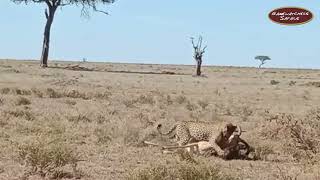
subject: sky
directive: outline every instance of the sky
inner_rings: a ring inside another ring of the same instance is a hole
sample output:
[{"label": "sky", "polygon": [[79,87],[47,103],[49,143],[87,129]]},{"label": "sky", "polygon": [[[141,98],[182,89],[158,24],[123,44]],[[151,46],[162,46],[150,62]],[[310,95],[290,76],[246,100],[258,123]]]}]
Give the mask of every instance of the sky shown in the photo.
[{"label": "sky", "polygon": [[[109,62],[167,64],[195,64],[190,37],[202,35],[205,43],[208,47],[203,58],[203,65],[244,66],[256,66],[260,63],[253,58],[258,55],[268,55],[272,60],[267,62],[266,67],[293,68],[320,68],[320,61],[319,56],[320,48],[319,44],[320,40],[319,32],[320,28],[320,1],[312,0],[299,1],[295,0],[274,0],[262,1],[254,0],[230,1],[204,0],[198,1],[166,0],[162,1],[148,0],[116,0],[115,4],[99,7],[111,13],[107,16],[101,13],[92,13],[90,18],[81,17],[81,7],[66,7],[57,10],[52,28],[49,59],[60,60],[81,60],[85,57],[88,61]],[[44,13],[45,5],[40,4],[18,5],[8,0],[0,0],[0,59],[39,59],[41,51],[45,18]],[[306,24],[295,26],[285,26],[271,22],[268,18],[268,13],[274,9],[285,6],[295,6],[307,9],[314,14],[313,20]]]}]

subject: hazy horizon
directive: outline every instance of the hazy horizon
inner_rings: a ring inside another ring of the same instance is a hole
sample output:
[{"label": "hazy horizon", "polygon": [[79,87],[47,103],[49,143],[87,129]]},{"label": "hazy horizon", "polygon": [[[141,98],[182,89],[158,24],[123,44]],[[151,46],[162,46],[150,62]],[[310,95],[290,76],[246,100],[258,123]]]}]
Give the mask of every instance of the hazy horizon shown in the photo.
[{"label": "hazy horizon", "polygon": [[[190,41],[190,36],[202,35],[208,48],[204,56],[204,65],[225,66],[255,67],[260,63],[253,58],[258,55],[269,55],[272,60],[267,62],[263,67],[282,68],[320,69],[317,53],[320,49],[316,44],[320,39],[316,34],[319,28],[318,9],[320,2],[310,1],[297,2],[272,0],[267,2],[259,2],[245,1],[229,3],[225,2],[214,2],[207,0],[200,3],[176,1],[170,3],[158,2],[153,2],[142,0],[138,3],[127,0],[119,0],[105,8],[111,15],[107,16],[100,13],[92,13],[91,19],[84,19],[80,17],[80,8],[66,7],[58,10],[52,27],[49,59],[68,60],[81,60],[85,57],[88,61],[105,62],[160,64],[176,64],[193,65],[192,48]],[[32,4],[27,6],[23,4],[17,5],[9,1],[0,1],[0,8],[1,15],[0,20],[2,26],[0,30],[2,43],[0,43],[0,59],[31,59],[36,60],[40,57],[42,41],[42,35],[45,22],[44,11],[45,6]],[[285,6],[297,6],[310,10],[314,15],[313,20],[307,24],[296,26],[285,26],[273,23],[268,18],[268,14],[271,10]]]},{"label": "hazy horizon", "polygon": [[[192,64],[185,64],[165,63],[146,63],[135,61],[132,60],[127,62],[121,61],[113,61],[109,60],[101,61],[88,60],[84,63],[81,59],[77,60],[70,60],[56,59],[52,59],[50,60],[49,61],[49,66],[55,66],[50,63],[55,62],[69,63],[67,62],[74,63],[80,63],[78,64],[85,63],[101,63],[120,64],[128,64],[147,65],[163,65],[182,66],[195,66],[196,68],[196,63]],[[316,68],[305,68],[285,67],[275,67],[265,66],[266,64],[261,67],[261,69],[274,69],[293,70],[316,70],[316,71],[320,70],[320,68],[314,67]],[[252,65],[253,66],[239,65],[225,65],[205,64],[201,66],[204,67],[221,67],[240,68],[258,68],[259,63],[256,66]],[[16,59],[0,58],[0,61],[6,61],[4,60],[11,61],[32,61],[37,62],[41,60],[37,59]],[[205,72],[202,73],[206,74]]]}]

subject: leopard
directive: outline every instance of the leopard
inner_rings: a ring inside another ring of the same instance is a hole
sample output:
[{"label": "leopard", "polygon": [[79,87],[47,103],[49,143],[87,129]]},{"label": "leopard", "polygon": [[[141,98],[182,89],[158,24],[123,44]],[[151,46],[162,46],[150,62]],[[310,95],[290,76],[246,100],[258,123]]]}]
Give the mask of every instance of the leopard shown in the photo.
[{"label": "leopard", "polygon": [[237,129],[241,131],[240,127],[228,122],[228,123],[213,124],[205,122],[197,122],[188,121],[184,122],[179,122],[174,125],[166,134],[161,131],[162,127],[162,123],[157,125],[157,131],[162,135],[168,135],[171,139],[175,137],[178,145],[181,146],[185,145],[189,143],[197,142],[202,141],[208,141],[215,150],[219,156],[223,156],[225,150],[228,146],[229,142],[229,138]]}]

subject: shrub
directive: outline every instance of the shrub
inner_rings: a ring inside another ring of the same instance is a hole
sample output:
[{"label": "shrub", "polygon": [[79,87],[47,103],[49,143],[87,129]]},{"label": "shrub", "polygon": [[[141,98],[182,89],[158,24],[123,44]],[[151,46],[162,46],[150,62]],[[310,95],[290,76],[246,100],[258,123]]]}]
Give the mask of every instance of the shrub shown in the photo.
[{"label": "shrub", "polygon": [[210,103],[206,100],[199,100],[198,103],[199,105],[203,110],[206,109],[206,108],[209,104]]},{"label": "shrub", "polygon": [[37,97],[42,98],[44,96],[43,92],[42,92],[39,90],[35,88],[32,88],[31,90],[33,94],[35,94]]},{"label": "shrub", "polygon": [[109,97],[113,94],[111,92],[107,91],[103,92],[101,94],[101,92],[94,94],[94,97],[97,99],[109,99]]},{"label": "shrub", "polygon": [[47,88],[46,91],[47,96],[49,96],[49,98],[61,98],[62,96],[62,94],[58,92],[51,88]]},{"label": "shrub", "polygon": [[73,105],[71,106],[76,105],[77,102],[72,100],[66,100],[65,103],[69,105]]},{"label": "shrub", "polygon": [[84,122],[89,123],[93,121],[88,117],[86,117],[88,116],[83,114],[79,114],[74,116],[69,116],[68,119],[70,122],[76,122],[74,123]]},{"label": "shrub", "polygon": [[31,121],[35,119],[35,116],[33,115],[34,114],[28,111],[22,110],[17,109],[17,110],[10,111],[6,111],[5,110],[4,115],[10,115],[16,117],[20,117],[26,119],[27,121]]},{"label": "shrub", "polygon": [[31,95],[31,91],[29,90],[15,88],[14,90],[17,95]]},{"label": "shrub", "polygon": [[[320,151],[320,144],[318,140],[319,138],[319,124],[315,121],[307,114],[306,119],[302,120],[297,118],[293,115],[289,114],[281,113],[276,115],[271,115],[268,119],[269,122],[266,130],[262,135],[268,138],[280,140],[282,139],[286,141],[283,142],[283,149],[286,154],[290,154],[294,159],[298,161],[302,161],[315,162],[318,155]],[[316,118],[317,114],[314,113],[314,117]]]},{"label": "shrub", "polygon": [[99,127],[95,129],[94,133],[97,138],[97,143],[100,144],[108,144],[112,139],[110,132],[109,133],[108,128],[104,127]]},{"label": "shrub", "polygon": [[170,105],[173,104],[173,100],[172,100],[170,95],[167,95],[166,98],[166,105]]},{"label": "shrub", "polygon": [[176,100],[179,104],[182,104],[186,102],[187,100],[186,96],[182,95],[181,95],[177,97]]},{"label": "shrub", "polygon": [[24,162],[24,164],[28,170],[27,171],[26,176],[31,175],[40,175],[43,177],[54,174],[60,171],[60,169],[68,165],[72,165],[74,168],[79,160],[79,156],[66,144],[58,140],[48,141],[43,138],[23,143],[17,143],[18,159],[20,162]]},{"label": "shrub", "polygon": [[78,98],[86,100],[89,99],[89,98],[86,93],[83,93],[76,90],[71,90],[64,93],[65,98],[66,97],[74,98]]},{"label": "shrub", "polygon": [[198,108],[197,107],[196,105],[191,103],[191,102],[188,101],[187,106],[186,104],[186,109],[190,111],[194,111]]},{"label": "shrub", "polygon": [[138,99],[137,98],[137,102],[141,103],[142,104],[148,104],[152,105],[155,104],[155,101],[152,95],[140,95]]},{"label": "shrub", "polygon": [[137,101],[132,99],[130,100],[124,100],[123,103],[126,107],[127,108],[133,108],[136,106],[134,104],[138,103],[137,102]]},{"label": "shrub", "polygon": [[275,80],[271,80],[270,83],[271,85],[275,85],[280,83],[280,82]]},{"label": "shrub", "polygon": [[304,84],[305,86],[309,86],[320,87],[320,82],[309,82]]},{"label": "shrub", "polygon": [[22,105],[27,105],[31,104],[31,101],[28,99],[24,97],[19,97],[16,102],[15,104],[19,106]]},{"label": "shrub", "polygon": [[1,90],[0,88],[0,93],[3,94],[9,94],[10,90],[11,92],[10,88],[2,88]]},{"label": "shrub", "polygon": [[255,155],[254,159],[261,160],[265,160],[263,161],[267,160],[267,156],[271,154],[275,154],[274,153],[273,149],[269,146],[259,146],[255,148]]},{"label": "shrub", "polygon": [[289,86],[294,86],[296,83],[296,81],[290,81],[289,84]]},{"label": "shrub", "polygon": [[128,122],[127,121],[124,125],[125,129],[124,134],[124,143],[127,145],[131,145],[135,146],[139,144],[140,133],[141,129],[140,127],[141,125],[137,123],[138,124],[132,124]]},{"label": "shrub", "polygon": [[248,107],[249,106],[244,106],[243,108],[242,106],[241,112],[242,110],[241,115],[243,121],[247,121],[249,116],[251,116],[253,114],[253,110]]}]

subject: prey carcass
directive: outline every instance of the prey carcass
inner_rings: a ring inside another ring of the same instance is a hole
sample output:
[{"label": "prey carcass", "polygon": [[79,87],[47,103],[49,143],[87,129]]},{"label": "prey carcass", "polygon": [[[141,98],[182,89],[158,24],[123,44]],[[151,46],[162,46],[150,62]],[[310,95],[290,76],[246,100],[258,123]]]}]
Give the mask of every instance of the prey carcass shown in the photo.
[{"label": "prey carcass", "polygon": [[251,159],[249,156],[250,152],[254,152],[254,148],[250,146],[247,142],[240,137],[242,132],[245,132],[240,129],[239,128],[239,132],[231,135],[228,140],[228,144],[224,149],[224,153],[222,157],[223,159],[227,160],[236,159],[240,159],[247,160]]},{"label": "prey carcass", "polygon": [[219,138],[217,138],[217,142],[218,146],[220,143],[222,151],[223,149],[223,154],[218,154],[216,150],[209,141],[198,141],[198,142],[193,139],[190,139],[189,143],[185,145],[177,146],[162,146],[158,144],[146,141],[144,141],[145,144],[160,147],[163,153],[166,154],[170,153],[175,153],[181,150],[183,150],[189,152],[189,153],[203,156],[207,157],[211,156],[215,156],[220,157],[226,160],[237,159],[250,159],[249,156],[250,152],[252,152],[253,148],[249,146],[249,144],[244,140],[240,137],[243,131],[242,131],[240,127],[239,127],[238,131],[235,131],[227,140],[221,139],[221,142],[219,142]]}]

